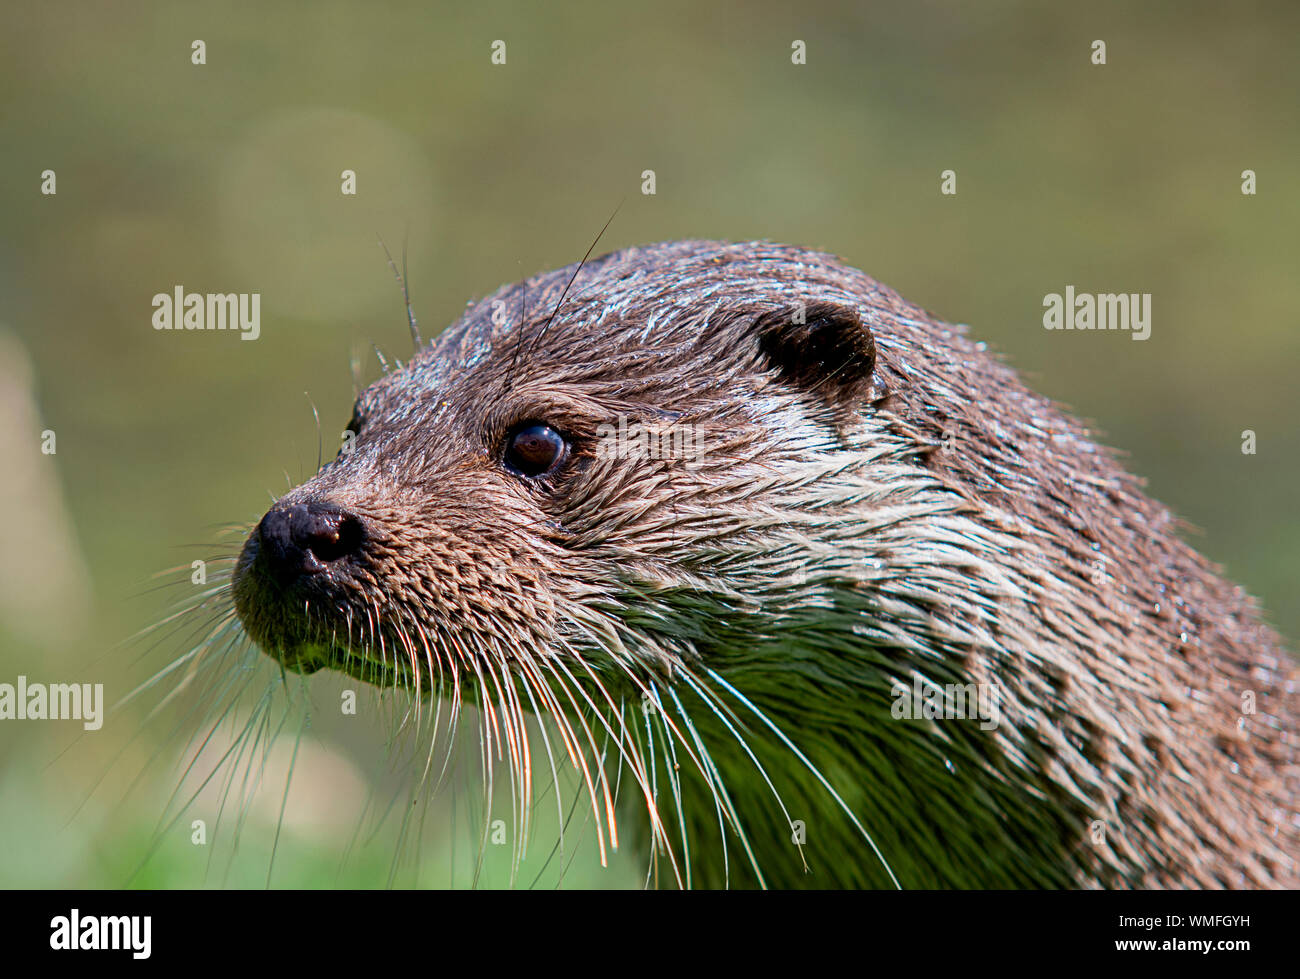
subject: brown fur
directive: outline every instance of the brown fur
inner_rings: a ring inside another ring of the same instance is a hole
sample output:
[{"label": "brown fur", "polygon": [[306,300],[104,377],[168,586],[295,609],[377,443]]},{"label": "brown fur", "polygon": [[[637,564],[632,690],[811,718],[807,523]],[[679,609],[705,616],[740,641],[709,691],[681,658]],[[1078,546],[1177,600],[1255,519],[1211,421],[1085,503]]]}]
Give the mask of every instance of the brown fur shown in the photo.
[{"label": "brown fur", "polygon": [[[587,263],[561,306],[571,267],[505,289],[474,306],[430,347],[364,392],[356,408],[357,448],[276,505],[326,500],[363,522],[366,548],[348,563],[288,588],[269,580],[254,533],[241,560],[234,595],[249,634],[297,668],[330,665],[379,682],[427,685],[464,675],[513,712],[509,681],[589,690],[587,705],[698,688],[713,667],[806,746],[817,766],[861,773],[839,785],[899,867],[902,884],[1296,886],[1300,843],[1297,669],[1248,596],[1179,538],[1177,521],[1074,418],[1025,388],[1013,372],[963,334],[830,256],[766,243],[678,242],[619,252]],[[887,716],[889,683],[915,675],[965,682],[993,677],[1008,690],[1007,730],[908,727],[897,743]],[[593,450],[595,431],[618,415],[695,424],[708,448],[704,465],[607,461]],[[499,445],[512,425],[536,417],[574,434],[574,463],[551,482],[523,482],[500,469]],[[789,827],[747,759],[733,745],[718,771],[773,853]],[[875,859],[850,826],[820,864],[820,883],[882,883]],[[848,826],[797,764],[787,774],[790,798]],[[780,769],[783,751],[750,716],[743,722],[760,758]],[[766,883],[796,882],[801,871],[784,856],[756,861]],[[717,820],[713,790],[689,820],[704,835]],[[698,701],[689,713],[715,740],[725,734]],[[897,471],[916,478],[867,492],[874,474]],[[981,543],[962,555],[960,526],[977,528]],[[792,327],[790,311],[803,304],[813,325]],[[786,555],[770,574],[756,563],[763,554]],[[771,580],[801,571],[779,598]],[[945,780],[944,760],[958,759],[959,781]],[[1088,836],[1098,821],[1110,830],[1100,844]],[[989,578],[989,561],[1000,562],[1008,577]],[[723,882],[716,872],[699,869],[697,881]]]}]

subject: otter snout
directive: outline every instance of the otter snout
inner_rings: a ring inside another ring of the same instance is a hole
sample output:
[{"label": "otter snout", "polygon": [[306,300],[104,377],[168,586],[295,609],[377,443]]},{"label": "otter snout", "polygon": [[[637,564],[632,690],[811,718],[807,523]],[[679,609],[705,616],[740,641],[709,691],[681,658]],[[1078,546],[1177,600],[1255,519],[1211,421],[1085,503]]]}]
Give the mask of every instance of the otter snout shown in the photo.
[{"label": "otter snout", "polygon": [[316,498],[276,504],[264,515],[245,542],[234,572],[233,591],[236,609],[250,638],[287,667],[308,673],[328,663],[328,654],[321,641],[332,637],[320,629],[311,612],[348,606],[354,590],[353,573],[362,556],[367,537],[365,523],[356,515],[326,499]]},{"label": "otter snout", "polygon": [[274,507],[265,514],[255,531],[260,545],[260,556],[273,576],[283,584],[290,584],[300,575],[317,573],[326,569],[327,565],[344,559],[359,552],[364,539],[363,525],[356,517],[330,502],[312,501],[285,507]]}]

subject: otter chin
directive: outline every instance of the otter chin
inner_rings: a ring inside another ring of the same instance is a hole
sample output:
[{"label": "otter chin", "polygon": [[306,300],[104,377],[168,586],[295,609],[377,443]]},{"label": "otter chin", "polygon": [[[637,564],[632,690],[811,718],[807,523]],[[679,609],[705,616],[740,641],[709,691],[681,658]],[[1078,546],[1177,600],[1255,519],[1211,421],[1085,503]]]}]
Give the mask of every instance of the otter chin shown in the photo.
[{"label": "otter chin", "polygon": [[531,777],[522,719],[541,717],[553,762],[578,768],[603,842],[631,820],[658,882],[686,886],[1114,887],[1295,887],[1300,881],[1298,669],[1251,599],[1180,538],[1178,523],[1080,422],[1027,387],[978,343],[830,255],[775,244],[684,241],[627,249],[501,288],[359,395],[340,455],[273,505],[247,539],[234,572],[234,604],[248,636],[290,670],[336,669],[371,684],[477,704],[523,785]]}]

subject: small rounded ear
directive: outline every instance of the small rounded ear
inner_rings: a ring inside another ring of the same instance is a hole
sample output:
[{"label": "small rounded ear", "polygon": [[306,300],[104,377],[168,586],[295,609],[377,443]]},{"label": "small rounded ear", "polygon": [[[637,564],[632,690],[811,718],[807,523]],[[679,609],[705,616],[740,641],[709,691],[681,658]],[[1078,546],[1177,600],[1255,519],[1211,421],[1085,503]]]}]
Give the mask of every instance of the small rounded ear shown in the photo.
[{"label": "small rounded ear", "polygon": [[871,387],[876,357],[875,343],[870,330],[854,307],[838,303],[819,301],[789,307],[762,314],[756,324],[760,350],[771,366],[793,385],[818,396],[836,409],[847,409],[865,400]]}]

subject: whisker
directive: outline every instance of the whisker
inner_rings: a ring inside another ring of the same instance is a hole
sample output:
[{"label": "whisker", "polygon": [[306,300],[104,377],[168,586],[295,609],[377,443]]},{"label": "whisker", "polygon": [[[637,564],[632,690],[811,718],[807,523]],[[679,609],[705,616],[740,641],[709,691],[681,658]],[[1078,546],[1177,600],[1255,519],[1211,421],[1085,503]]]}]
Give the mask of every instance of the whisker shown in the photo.
[{"label": "whisker", "polygon": [[817,767],[813,765],[798,747],[760,710],[714,670],[706,668],[706,673],[717,683],[733,695],[769,728],[773,733],[804,765],[830,794],[840,808],[849,818],[867,842],[897,890],[902,889],[888,862],[878,848],[871,836]]}]

